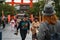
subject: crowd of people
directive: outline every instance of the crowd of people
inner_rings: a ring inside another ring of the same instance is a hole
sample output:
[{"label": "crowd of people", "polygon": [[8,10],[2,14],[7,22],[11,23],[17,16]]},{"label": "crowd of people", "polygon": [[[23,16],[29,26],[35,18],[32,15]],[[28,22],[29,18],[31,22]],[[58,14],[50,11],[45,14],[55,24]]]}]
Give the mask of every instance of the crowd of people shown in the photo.
[{"label": "crowd of people", "polygon": [[[28,32],[28,35],[31,30],[32,34],[32,40],[37,40],[37,35],[36,37],[40,23],[38,19],[36,18],[33,19],[35,20],[31,23],[29,20],[28,16],[26,15],[24,15],[24,17],[19,23],[16,21],[14,22],[12,18],[11,23],[12,26],[11,26],[13,30],[15,27],[16,30],[14,34],[17,35],[18,35],[18,29],[20,29],[20,33],[22,40],[26,40],[25,39],[27,35]],[[29,24],[32,24],[32,27],[30,27],[31,25]]]},{"label": "crowd of people", "polygon": [[29,32],[29,30],[31,30],[32,34],[32,40],[60,40],[60,30],[59,32],[60,28],[60,21],[59,21],[57,16],[54,14],[56,13],[53,6],[50,4],[46,4],[44,7],[44,9],[42,13],[42,16],[44,20],[42,20],[41,24],[36,17],[32,23],[31,22],[32,26],[30,29],[30,26],[30,22],[29,22],[27,17],[26,14],[21,22],[20,20],[19,26],[18,24],[17,30],[15,34],[17,35],[18,33],[18,29],[20,29],[20,32],[22,40],[25,40],[27,32],[28,34]]}]

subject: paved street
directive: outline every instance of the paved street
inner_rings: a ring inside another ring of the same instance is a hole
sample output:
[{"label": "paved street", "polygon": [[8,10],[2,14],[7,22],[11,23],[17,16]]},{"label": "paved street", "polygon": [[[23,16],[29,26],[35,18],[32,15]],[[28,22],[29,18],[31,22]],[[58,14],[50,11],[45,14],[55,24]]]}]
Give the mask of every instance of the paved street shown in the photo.
[{"label": "paved street", "polygon": [[[11,29],[10,25],[6,25],[6,27],[2,32],[2,40],[21,40],[20,34],[18,32],[18,35],[14,35],[14,31],[11,31]],[[27,35],[26,40],[32,40],[31,35],[32,35],[31,32],[28,34]]]}]

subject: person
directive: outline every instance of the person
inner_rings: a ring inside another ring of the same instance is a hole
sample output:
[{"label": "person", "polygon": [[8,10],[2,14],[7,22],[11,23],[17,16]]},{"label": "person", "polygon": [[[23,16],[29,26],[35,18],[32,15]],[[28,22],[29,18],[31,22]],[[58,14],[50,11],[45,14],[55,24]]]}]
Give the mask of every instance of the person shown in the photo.
[{"label": "person", "polygon": [[37,18],[36,17],[32,23],[31,32],[32,30],[32,40],[37,40],[36,32],[37,33],[38,32],[37,28],[38,29],[40,24]]},{"label": "person", "polygon": [[8,19],[8,23],[10,23],[11,18],[9,14],[7,18]]},{"label": "person", "polygon": [[44,7],[44,11],[42,13],[44,19],[40,24],[39,28],[38,29],[39,33],[38,31],[37,36],[38,40],[60,40],[60,35],[59,37],[60,33],[60,30],[59,32],[60,28],[60,21],[59,21],[57,16],[54,14],[56,13],[52,5],[48,4],[47,3]]},{"label": "person", "polygon": [[17,18],[16,17],[14,18],[15,24],[15,28],[17,28]]},{"label": "person", "polygon": [[17,28],[17,33],[15,34],[18,34],[18,29],[20,29],[20,32],[22,40],[25,40],[27,33],[29,33],[30,26],[30,22],[28,20],[27,15],[24,15],[24,16],[23,20],[21,20],[18,27]]},{"label": "person", "polygon": [[2,21],[3,29],[4,29],[6,25],[5,16],[2,16]]},{"label": "person", "polygon": [[11,30],[14,31],[15,23],[14,19],[11,19],[10,26],[11,24]]},{"label": "person", "polygon": [[17,18],[15,16],[14,22],[15,20],[15,26],[14,27],[15,31],[14,35],[15,34],[18,26]]},{"label": "person", "polygon": [[0,27],[1,25],[1,16],[0,18]]}]

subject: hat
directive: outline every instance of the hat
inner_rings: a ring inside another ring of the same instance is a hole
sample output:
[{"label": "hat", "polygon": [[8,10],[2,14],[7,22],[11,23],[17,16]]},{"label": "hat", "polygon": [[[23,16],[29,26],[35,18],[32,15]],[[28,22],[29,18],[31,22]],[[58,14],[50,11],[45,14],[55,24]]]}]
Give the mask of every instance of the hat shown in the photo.
[{"label": "hat", "polygon": [[47,3],[44,7],[44,10],[42,12],[43,15],[49,16],[55,14],[55,11],[52,5],[48,4]]},{"label": "hat", "polygon": [[48,4],[52,4],[50,5],[55,4],[55,2],[50,0],[49,2],[48,0]]}]

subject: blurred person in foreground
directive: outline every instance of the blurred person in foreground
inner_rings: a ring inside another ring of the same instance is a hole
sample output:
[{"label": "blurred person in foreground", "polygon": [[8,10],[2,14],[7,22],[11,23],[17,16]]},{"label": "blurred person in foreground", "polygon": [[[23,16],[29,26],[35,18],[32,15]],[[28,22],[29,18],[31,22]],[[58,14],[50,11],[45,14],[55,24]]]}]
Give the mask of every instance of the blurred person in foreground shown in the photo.
[{"label": "blurred person in foreground", "polygon": [[23,20],[21,20],[17,29],[17,31],[16,36],[18,33],[18,29],[20,29],[20,33],[22,40],[26,40],[25,39],[27,35],[28,32],[29,34],[30,26],[30,22],[28,20],[28,16],[26,15],[25,14]]},{"label": "blurred person in foreground", "polygon": [[5,16],[2,16],[2,20],[3,30],[5,28],[6,24]]},{"label": "blurred person in foreground", "polygon": [[31,32],[32,30],[32,40],[37,40],[37,38],[36,34],[38,31],[39,26],[40,24],[37,18],[36,17],[32,23]]},{"label": "blurred person in foreground", "polygon": [[39,30],[38,28],[39,33],[38,31],[37,36],[38,40],[60,40],[60,22],[55,14],[56,13],[52,5],[48,4],[47,3],[44,7],[44,9],[42,13],[44,19],[45,20],[41,22],[40,25]]},{"label": "blurred person in foreground", "polygon": [[14,31],[15,23],[14,19],[11,19],[10,25],[11,27],[11,31]]}]

